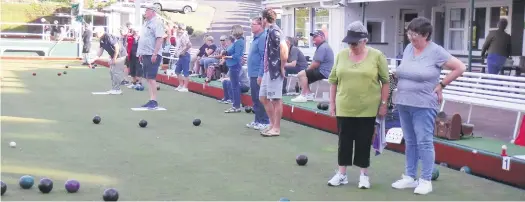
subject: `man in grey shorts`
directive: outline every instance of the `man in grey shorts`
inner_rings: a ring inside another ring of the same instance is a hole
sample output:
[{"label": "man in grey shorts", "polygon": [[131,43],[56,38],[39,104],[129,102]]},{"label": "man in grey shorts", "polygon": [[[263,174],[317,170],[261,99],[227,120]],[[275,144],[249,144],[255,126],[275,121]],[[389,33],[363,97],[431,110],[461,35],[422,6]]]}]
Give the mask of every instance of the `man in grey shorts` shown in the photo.
[{"label": "man in grey shorts", "polygon": [[95,60],[101,57],[104,50],[107,52],[110,57],[108,62],[110,67],[110,75],[112,83],[112,89],[106,92],[109,94],[114,95],[118,94],[122,94],[120,87],[122,81],[124,81],[125,77],[124,68],[125,70],[125,60],[127,56],[127,52],[125,48],[118,37],[114,35],[104,32],[106,31],[101,27],[95,28],[96,37],[100,39],[100,47],[97,56]]},{"label": "man in grey shorts", "polygon": [[278,26],[274,24],[276,19],[276,12],[271,9],[262,10],[263,26],[267,28],[267,32],[264,55],[263,58],[263,67],[259,75],[258,82],[260,86],[259,98],[265,109],[269,117],[270,121],[269,127],[261,130],[261,135],[265,137],[272,137],[280,135],[280,121],[282,117],[282,88],[284,79],[285,71],[284,67],[286,63],[288,55],[288,48],[281,30]]},{"label": "man in grey shorts", "polygon": [[156,7],[152,5],[146,7],[145,15],[146,19],[142,28],[138,44],[137,54],[142,65],[143,69],[143,73],[142,77],[146,79],[148,84],[148,88],[150,99],[146,104],[142,105],[142,107],[154,109],[158,107],[158,104],[156,100],[157,91],[157,87],[156,78],[158,71],[163,59],[160,51],[163,42],[163,38],[165,34],[164,26],[160,18],[156,17],[158,11]]}]

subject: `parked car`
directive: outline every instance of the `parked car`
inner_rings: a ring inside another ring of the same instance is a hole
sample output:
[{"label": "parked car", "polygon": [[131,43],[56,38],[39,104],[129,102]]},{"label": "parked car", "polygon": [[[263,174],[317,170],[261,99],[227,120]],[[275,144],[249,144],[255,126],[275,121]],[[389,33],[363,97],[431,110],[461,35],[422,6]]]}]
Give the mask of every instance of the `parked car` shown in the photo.
[{"label": "parked car", "polygon": [[[143,0],[141,4],[153,4],[163,11],[179,12],[185,14],[192,12],[195,12],[197,9],[199,4],[198,4],[197,0]],[[129,0],[129,2],[134,2],[134,0]]]}]

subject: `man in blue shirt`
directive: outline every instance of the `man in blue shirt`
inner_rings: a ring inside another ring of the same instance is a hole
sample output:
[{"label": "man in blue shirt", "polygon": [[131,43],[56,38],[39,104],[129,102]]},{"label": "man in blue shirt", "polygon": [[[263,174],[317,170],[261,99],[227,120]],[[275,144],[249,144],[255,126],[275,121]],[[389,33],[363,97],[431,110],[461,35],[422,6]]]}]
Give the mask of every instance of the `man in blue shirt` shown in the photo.
[{"label": "man in blue shirt", "polygon": [[246,126],[257,130],[263,129],[269,127],[269,119],[263,106],[259,99],[260,86],[257,81],[259,74],[262,70],[264,51],[265,48],[266,32],[262,24],[262,20],[261,16],[256,18],[252,19],[251,26],[251,30],[254,36],[251,45],[248,56],[248,74],[250,81],[251,96],[253,104],[253,110],[255,114],[255,120],[252,122],[247,124]]}]

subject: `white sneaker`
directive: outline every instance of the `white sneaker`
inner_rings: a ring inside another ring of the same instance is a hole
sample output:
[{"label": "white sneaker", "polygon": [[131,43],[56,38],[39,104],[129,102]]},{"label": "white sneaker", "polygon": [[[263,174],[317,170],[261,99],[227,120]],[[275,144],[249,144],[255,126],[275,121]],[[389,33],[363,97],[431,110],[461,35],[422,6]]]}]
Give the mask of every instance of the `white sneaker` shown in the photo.
[{"label": "white sneaker", "polygon": [[348,180],[346,175],[344,175],[339,172],[337,172],[328,182],[328,186],[336,186],[348,184]]},{"label": "white sneaker", "polygon": [[419,194],[424,195],[429,193],[432,192],[432,186],[431,181],[428,181],[423,179],[419,179],[418,185],[417,186],[414,191],[415,194]]},{"label": "white sneaker", "polygon": [[174,89],[176,91],[178,91],[183,88],[180,84],[179,86]]},{"label": "white sneaker", "polygon": [[122,94],[122,91],[120,90],[110,90],[106,92],[110,93],[108,94],[117,95]]},{"label": "white sneaker", "polygon": [[290,100],[293,102],[303,103],[308,101],[307,97],[301,94],[301,95],[298,96]]},{"label": "white sneaker", "polygon": [[416,187],[418,186],[418,182],[413,178],[409,176],[407,176],[403,174],[401,179],[399,180],[398,180],[392,184],[392,187],[396,189],[417,188]]},{"label": "white sneaker", "polygon": [[134,84],[130,84],[126,87],[132,89],[136,87],[136,85]]},{"label": "white sneaker", "polygon": [[189,92],[189,90],[188,89],[183,87],[184,88],[182,88],[177,91],[182,92]]},{"label": "white sneaker", "polygon": [[370,184],[369,177],[364,175],[361,175],[359,179],[358,187],[361,189],[368,189],[370,188]]},{"label": "white sneaker", "polygon": [[254,124],[253,129],[258,130],[262,130],[267,128],[271,125],[267,124],[261,124],[259,123],[255,125]]},{"label": "white sneaker", "polygon": [[251,128],[253,128],[259,123],[253,122],[246,124],[246,127]]}]

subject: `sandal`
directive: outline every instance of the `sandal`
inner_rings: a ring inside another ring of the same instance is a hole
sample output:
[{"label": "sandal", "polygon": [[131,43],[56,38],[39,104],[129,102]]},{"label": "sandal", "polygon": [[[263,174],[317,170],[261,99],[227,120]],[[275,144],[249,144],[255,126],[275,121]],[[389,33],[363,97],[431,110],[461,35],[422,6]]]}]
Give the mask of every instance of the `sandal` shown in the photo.
[{"label": "sandal", "polygon": [[261,130],[261,136],[266,137],[277,137],[281,135],[278,133],[276,133],[270,130],[269,130],[262,132]]}]

